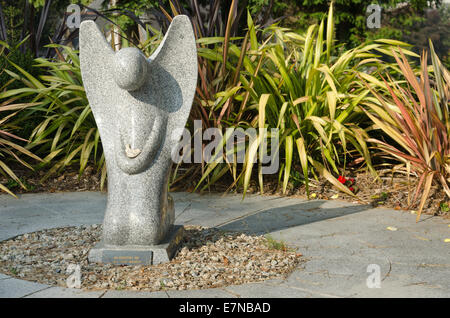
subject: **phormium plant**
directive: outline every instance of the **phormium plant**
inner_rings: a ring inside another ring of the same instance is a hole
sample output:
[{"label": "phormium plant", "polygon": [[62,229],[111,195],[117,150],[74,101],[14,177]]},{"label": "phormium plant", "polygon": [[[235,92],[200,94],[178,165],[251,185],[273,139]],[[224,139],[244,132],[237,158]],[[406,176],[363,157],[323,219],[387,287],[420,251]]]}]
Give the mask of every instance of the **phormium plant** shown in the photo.
[{"label": "phormium plant", "polygon": [[434,51],[433,45],[430,40],[430,46],[432,65],[430,69],[427,64],[427,51],[423,52],[421,59],[421,66],[419,74],[414,71],[404,54],[400,51],[400,56],[393,54],[407,82],[407,87],[395,83],[389,74],[386,75],[387,80],[383,78],[386,88],[391,96],[387,98],[371,89],[378,102],[365,104],[368,109],[366,113],[379,129],[392,138],[398,144],[390,144],[378,139],[369,139],[368,142],[375,142],[384,152],[405,163],[408,174],[412,171],[418,174],[419,180],[412,203],[421,195],[417,219],[419,220],[421,212],[430,192],[433,182],[440,184],[446,194],[450,199],[450,122],[449,113],[450,91],[450,73],[442,64]]}]

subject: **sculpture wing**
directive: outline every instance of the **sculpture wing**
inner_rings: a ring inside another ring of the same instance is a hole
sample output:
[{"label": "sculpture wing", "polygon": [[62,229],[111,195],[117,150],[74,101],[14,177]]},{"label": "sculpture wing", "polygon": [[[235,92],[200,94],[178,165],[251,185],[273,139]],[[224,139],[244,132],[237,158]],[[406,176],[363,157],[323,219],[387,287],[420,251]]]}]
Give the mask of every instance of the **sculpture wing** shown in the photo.
[{"label": "sculpture wing", "polygon": [[174,143],[171,138],[178,141],[181,136],[181,132],[173,135],[175,128],[184,128],[186,124],[191,108],[195,93],[197,82],[198,69],[197,58],[197,50],[195,38],[191,22],[187,16],[183,15],[179,15],[174,18],[161,44],[157,50],[150,58],[152,65],[150,72],[153,72],[154,66],[153,62],[159,67],[169,74],[171,78],[168,82],[176,82],[176,88],[168,86],[166,89],[172,89],[171,94],[181,94],[181,101],[177,99],[170,104],[166,105],[169,116],[167,128],[168,138],[165,140],[172,146]]},{"label": "sculpture wing", "polygon": [[[114,131],[114,113],[112,109],[114,102],[112,99],[111,89],[117,86],[115,83],[110,71],[115,53],[94,21],[88,20],[81,23],[79,36],[80,56],[80,65],[84,87],[101,136],[103,149],[107,152],[113,151],[107,148],[114,143],[112,143],[110,131]],[[109,107],[102,107],[107,104]]]}]

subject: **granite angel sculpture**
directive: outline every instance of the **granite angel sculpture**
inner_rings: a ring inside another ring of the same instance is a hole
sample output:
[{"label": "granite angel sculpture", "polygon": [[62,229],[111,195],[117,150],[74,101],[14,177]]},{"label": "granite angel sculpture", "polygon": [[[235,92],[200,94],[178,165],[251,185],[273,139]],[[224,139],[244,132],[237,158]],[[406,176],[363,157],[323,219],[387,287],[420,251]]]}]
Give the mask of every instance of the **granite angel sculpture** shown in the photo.
[{"label": "granite angel sculpture", "polygon": [[173,132],[184,128],[189,115],[194,96],[197,79],[197,59],[195,39],[190,20],[185,16],[177,16],[173,20],[161,44],[151,58],[146,58],[137,48],[124,48],[117,52],[113,51],[94,21],[83,21],[80,28],[80,59],[83,82],[90,105],[98,127],[106,160],[108,180],[108,193],[102,240],[106,246],[142,246],[159,244],[167,234],[174,222],[173,202],[167,192],[168,179],[171,165],[171,151],[181,136],[173,136]]}]

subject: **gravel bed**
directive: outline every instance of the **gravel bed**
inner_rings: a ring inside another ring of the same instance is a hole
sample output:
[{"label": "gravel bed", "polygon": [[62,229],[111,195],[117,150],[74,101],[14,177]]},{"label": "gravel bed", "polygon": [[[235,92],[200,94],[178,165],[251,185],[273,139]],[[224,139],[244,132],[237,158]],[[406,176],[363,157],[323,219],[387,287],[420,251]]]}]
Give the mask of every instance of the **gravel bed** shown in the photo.
[{"label": "gravel bed", "polygon": [[234,232],[225,232],[217,229],[194,226],[186,227],[186,236],[174,259],[169,263],[152,266],[125,266],[89,264],[87,258],[88,252],[99,240],[101,233],[101,225],[82,226],[51,229],[22,235],[0,243],[0,272],[22,279],[52,285],[67,287],[67,281],[71,273],[66,272],[70,264],[79,265],[81,270],[81,288],[88,290],[113,289],[118,290],[139,290],[146,291],[200,289],[226,286],[277,278],[283,278],[297,267],[303,260],[302,255],[282,243],[274,241],[269,237],[248,235]]}]

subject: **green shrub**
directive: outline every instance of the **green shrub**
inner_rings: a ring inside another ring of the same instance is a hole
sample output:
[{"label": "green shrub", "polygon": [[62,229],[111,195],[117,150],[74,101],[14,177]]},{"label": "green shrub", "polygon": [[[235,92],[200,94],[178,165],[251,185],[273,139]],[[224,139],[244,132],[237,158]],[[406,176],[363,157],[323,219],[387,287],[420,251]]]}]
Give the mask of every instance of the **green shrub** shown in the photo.
[{"label": "green shrub", "polygon": [[1,41],[0,42],[0,91],[7,87],[8,85],[8,89],[12,89],[19,88],[23,86],[22,82],[16,80],[10,83],[7,83],[12,79],[10,75],[7,71],[10,67],[8,60],[14,63],[34,76],[40,76],[40,69],[33,67],[34,63],[34,57],[33,53],[27,50],[25,52],[21,52],[20,48],[24,43],[20,43],[15,45],[11,45]]},{"label": "green shrub", "polygon": [[[320,25],[311,25],[305,34],[294,33],[288,29],[275,26],[257,31],[248,15],[248,32],[241,47],[230,42],[226,63],[226,72],[217,81],[226,89],[216,94],[213,99],[204,102],[208,107],[208,118],[217,118],[214,124],[218,127],[231,127],[278,128],[280,132],[280,149],[272,149],[272,153],[278,151],[283,158],[280,176],[283,192],[295,173],[291,170],[295,163],[300,164],[308,195],[308,180],[311,176],[322,175],[338,188],[350,195],[355,195],[332,175],[339,175],[341,166],[345,169],[348,155],[353,160],[363,157],[368,168],[374,173],[371,161],[371,154],[366,143],[368,136],[364,128],[370,125],[360,106],[374,99],[358,77],[368,80],[372,89],[384,89],[384,85],[375,72],[390,69],[391,73],[397,71],[379,58],[380,54],[392,55],[391,49],[398,51],[398,46],[408,47],[405,43],[382,39],[360,45],[350,50],[338,50],[334,36],[333,6],[329,7],[328,20],[322,19]],[[248,187],[253,168],[253,163],[259,148],[261,133],[252,145],[247,143],[247,154],[245,163],[239,172],[237,165],[212,162],[208,164],[198,186],[213,176],[203,188],[215,181],[228,171],[234,177],[234,184],[242,184],[245,192]],[[199,56],[208,59],[215,69],[221,69],[225,46],[221,38],[202,39],[202,43],[219,43],[213,48],[199,48]],[[263,175],[258,164],[258,179],[261,192],[263,191]],[[258,42],[257,32],[262,32],[263,42]],[[332,52],[340,52],[336,57]],[[414,52],[404,51],[415,56]]]},{"label": "green shrub", "polygon": [[27,188],[26,183],[17,176],[7,163],[12,159],[18,163],[30,169],[33,169],[31,165],[24,160],[21,155],[25,155],[36,160],[40,161],[41,159],[22,146],[28,143],[28,140],[25,140],[11,133],[18,128],[9,122],[12,119],[23,109],[28,106],[21,104],[14,104],[6,102],[0,104],[0,174],[7,176],[10,178],[6,185],[0,184],[0,190],[12,195],[15,196],[10,190],[12,185],[15,184],[25,189]]},{"label": "green shrub", "polygon": [[[86,96],[82,82],[78,52],[66,46],[54,45],[47,46],[58,50],[57,60],[41,58],[34,59],[35,67],[41,75],[36,77],[11,59],[7,59],[8,64],[15,72],[7,70],[7,75],[15,82],[10,82],[3,92],[0,92],[0,101],[6,101],[10,99],[21,101],[26,108],[14,122],[17,131],[24,130],[31,132],[26,136],[30,141],[26,148],[43,157],[43,162],[39,164],[38,168],[45,167],[49,168],[42,180],[72,164],[78,164],[80,176],[90,160],[102,172],[101,179],[101,187],[103,187],[106,177],[106,168],[99,133]],[[157,32],[156,36],[149,38],[146,42],[141,44],[140,49],[149,55],[156,49],[163,37]],[[129,46],[128,42],[124,39],[121,47]]]},{"label": "green shrub", "polygon": [[26,147],[45,158],[39,167],[52,164],[44,179],[68,165],[78,161],[81,175],[90,158],[99,168],[104,165],[98,131],[83,88],[79,66],[79,58],[76,52],[68,47],[63,47],[58,61],[52,61],[42,58],[35,59],[36,67],[41,69],[45,75],[41,75],[38,79],[12,61],[7,61],[17,72],[9,72],[10,76],[21,81],[23,87],[15,89],[8,89],[0,94],[0,100],[12,97],[19,100],[26,98],[30,100],[27,110],[23,112],[19,120],[14,123],[19,127],[31,121],[37,123],[29,137],[31,143]]}]

